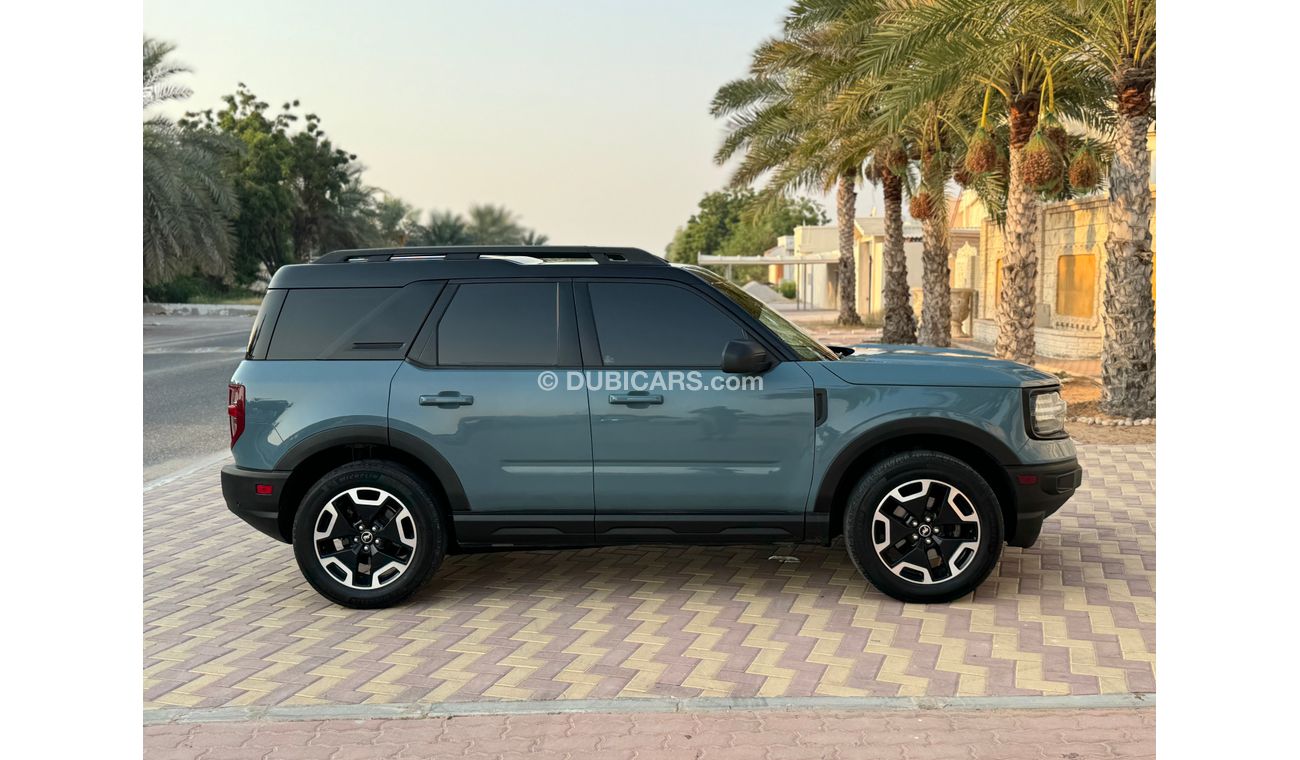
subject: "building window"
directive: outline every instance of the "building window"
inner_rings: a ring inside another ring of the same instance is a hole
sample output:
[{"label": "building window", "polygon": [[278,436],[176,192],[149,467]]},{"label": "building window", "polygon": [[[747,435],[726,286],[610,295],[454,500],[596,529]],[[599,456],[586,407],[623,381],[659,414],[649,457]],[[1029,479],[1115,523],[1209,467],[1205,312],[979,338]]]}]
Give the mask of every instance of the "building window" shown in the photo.
[{"label": "building window", "polygon": [[1096,305],[1096,256],[1092,254],[1059,256],[1057,265],[1056,315],[1083,318],[1091,318],[1095,315]]}]

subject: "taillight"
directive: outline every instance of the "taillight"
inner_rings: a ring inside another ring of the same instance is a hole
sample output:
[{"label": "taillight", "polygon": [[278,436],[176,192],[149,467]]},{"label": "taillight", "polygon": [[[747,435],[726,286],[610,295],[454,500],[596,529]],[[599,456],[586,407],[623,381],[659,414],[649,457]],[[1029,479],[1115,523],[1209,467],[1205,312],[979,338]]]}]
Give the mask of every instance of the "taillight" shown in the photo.
[{"label": "taillight", "polygon": [[245,429],[245,388],[242,384],[230,383],[228,390],[228,411],[230,430],[230,443],[232,448]]}]

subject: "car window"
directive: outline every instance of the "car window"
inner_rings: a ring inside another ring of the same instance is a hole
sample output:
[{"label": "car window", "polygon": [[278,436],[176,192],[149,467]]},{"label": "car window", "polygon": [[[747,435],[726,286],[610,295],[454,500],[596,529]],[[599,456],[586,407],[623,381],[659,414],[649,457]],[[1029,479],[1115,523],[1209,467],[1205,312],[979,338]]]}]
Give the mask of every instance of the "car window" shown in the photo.
[{"label": "car window", "polygon": [[752,316],[770,329],[790,347],[801,360],[838,360],[838,355],[805,332],[802,328],[787,320],[777,312],[733,283],[711,271],[697,266],[682,267],[695,274],[736,303]]},{"label": "car window", "polygon": [[437,328],[437,359],[439,365],[556,366],[559,358],[561,312],[558,299],[559,285],[553,282],[501,283],[469,283],[459,285]]},{"label": "car window", "polygon": [[588,287],[602,360],[605,366],[638,367],[720,367],[723,351],[729,341],[747,337],[742,327],[707,299],[685,288],[668,284],[613,282],[592,282]]},{"label": "car window", "polygon": [[424,281],[409,284],[403,288],[314,288],[289,290],[283,296],[283,302],[265,358],[274,360],[393,360],[402,358],[432,305],[441,287],[440,282]]}]

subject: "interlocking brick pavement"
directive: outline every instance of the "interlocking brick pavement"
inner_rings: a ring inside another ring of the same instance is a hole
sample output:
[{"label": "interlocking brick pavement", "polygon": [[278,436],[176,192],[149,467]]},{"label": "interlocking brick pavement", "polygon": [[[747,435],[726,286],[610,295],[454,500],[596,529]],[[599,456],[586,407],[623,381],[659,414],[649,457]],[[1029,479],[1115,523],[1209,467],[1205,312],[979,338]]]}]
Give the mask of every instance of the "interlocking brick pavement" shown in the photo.
[{"label": "interlocking brick pavement", "polygon": [[260,760],[264,758],[381,758],[529,758],[536,760],[591,757],[642,760],[782,760],[847,758],[881,760],[947,760],[951,758],[1003,760],[1081,760],[1155,757],[1155,710],[1150,708],[1122,710],[1038,710],[959,712],[925,710],[904,712],[760,711],[660,714],[495,715],[411,720],[330,721],[175,724],[145,727],[145,757],[151,760]]},{"label": "interlocking brick pavement", "polygon": [[[145,493],[145,708],[671,697],[1058,695],[1154,691],[1154,449],[1148,446],[1081,446],[1085,482],[1072,501],[1047,523],[1038,545],[1028,550],[1007,547],[999,568],[973,596],[945,605],[903,605],[873,590],[854,569],[842,547],[634,547],[557,552],[538,551],[450,557],[424,589],[395,610],[353,611],[326,603],[300,578],[289,547],[264,537],[227,512],[220,496],[216,466]],[[781,563],[768,557],[793,552],[799,563]]]}]

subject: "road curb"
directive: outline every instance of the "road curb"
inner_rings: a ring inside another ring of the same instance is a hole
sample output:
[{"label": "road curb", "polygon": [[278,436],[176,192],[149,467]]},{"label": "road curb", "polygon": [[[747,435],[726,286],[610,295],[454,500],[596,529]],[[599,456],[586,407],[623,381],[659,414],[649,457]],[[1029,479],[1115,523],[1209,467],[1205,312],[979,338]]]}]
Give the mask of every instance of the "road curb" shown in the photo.
[{"label": "road curb", "polygon": [[144,303],[143,308],[143,313],[148,316],[167,315],[208,316],[256,316],[260,307],[256,305],[226,304],[159,303]]},{"label": "road curb", "polygon": [[401,719],[476,716],[593,713],[679,713],[768,710],[775,711],[820,710],[890,712],[937,710],[956,712],[998,710],[1074,710],[1155,708],[1155,693],[1119,693],[1115,694],[1051,696],[928,697],[815,697],[737,698],[554,700],[500,702],[420,703],[256,707],[252,706],[217,707],[205,709],[173,708],[145,709],[144,725],[232,722],[272,722],[338,720]]},{"label": "road curb", "polygon": [[229,458],[231,454],[227,449],[218,452],[193,458],[176,470],[143,483],[143,492],[147,493],[154,489],[202,470],[211,468]]}]

